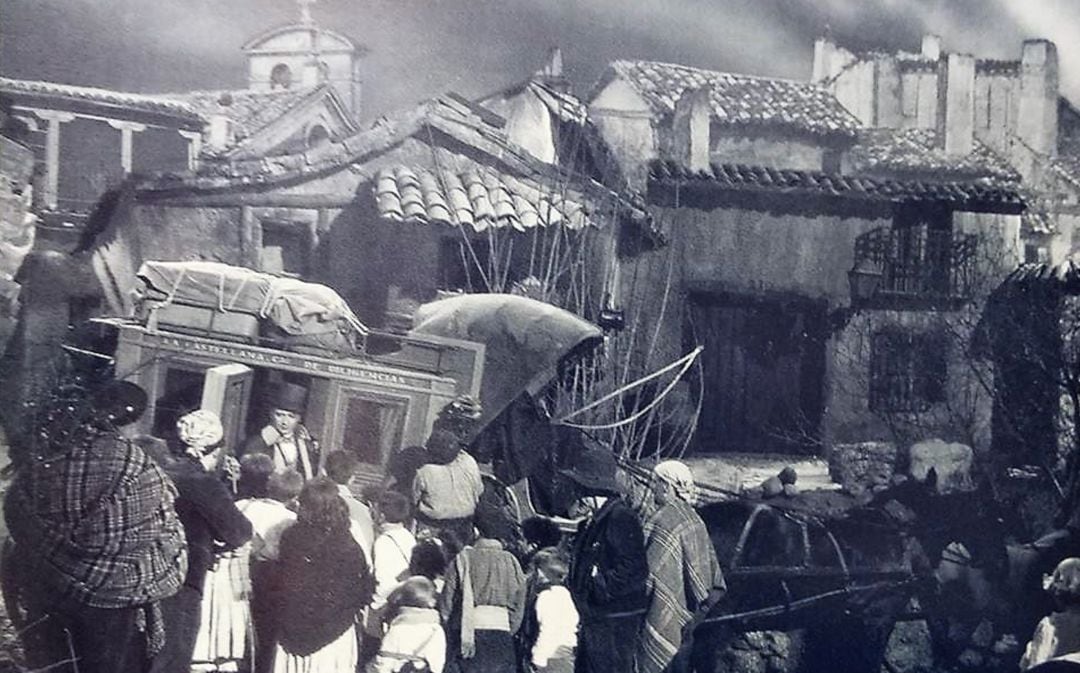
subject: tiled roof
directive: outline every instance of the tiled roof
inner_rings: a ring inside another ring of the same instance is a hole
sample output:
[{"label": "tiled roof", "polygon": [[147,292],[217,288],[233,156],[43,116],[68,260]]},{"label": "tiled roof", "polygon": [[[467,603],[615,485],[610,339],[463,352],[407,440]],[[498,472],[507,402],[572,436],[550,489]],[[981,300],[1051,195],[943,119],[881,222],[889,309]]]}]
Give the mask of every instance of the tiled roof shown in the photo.
[{"label": "tiled roof", "polygon": [[1020,177],[1010,164],[981,142],[975,141],[974,151],[964,156],[949,156],[938,144],[938,132],[934,129],[894,129],[877,128],[859,130],[857,144],[852,147],[850,155],[854,172],[881,173],[917,174],[921,177],[936,174],[943,179],[972,179],[985,178],[996,182],[1009,183],[1019,182]]},{"label": "tiled roof", "polygon": [[1044,210],[1034,209],[1028,209],[1021,215],[1021,231],[1025,234],[1053,234],[1056,230],[1056,226],[1053,214]]},{"label": "tiled roof", "polygon": [[947,203],[961,209],[1019,213],[1024,209],[1024,200],[1015,190],[969,182],[929,182],[892,180],[804,171],[775,169],[758,166],[712,164],[708,170],[694,172],[668,160],[654,160],[650,165],[650,186],[675,187],[688,193],[713,190],[825,197],[894,203],[927,202]]},{"label": "tiled roof", "polygon": [[76,86],[44,81],[23,80],[0,77],[0,92],[18,94],[47,96],[114,106],[124,107],[137,110],[177,115],[195,120],[203,120],[197,111],[185,102],[168,95],[152,95],[123,92],[91,87]]},{"label": "tiled roof", "polygon": [[1071,294],[1080,294],[1080,266],[1070,258],[1059,264],[1053,265],[1042,263],[1021,265],[1006,278],[1004,283],[1010,285],[1021,285],[1044,284],[1055,286],[1064,291]]},{"label": "tiled roof", "polygon": [[657,62],[619,60],[611,63],[610,70],[629,83],[649,104],[654,114],[665,115],[673,112],[676,101],[687,89],[709,87],[714,121],[736,125],[762,125],[781,126],[816,134],[854,135],[860,122],[841,105],[833,95],[817,85],[791,80],[764,78],[715,71],[681,65]]},{"label": "tiled roof", "polygon": [[[527,151],[509,142],[503,130],[487,122],[472,108],[447,95],[424,102],[412,109],[382,117],[366,130],[302,153],[223,162],[199,172],[157,176],[136,185],[141,194],[165,197],[197,191],[213,191],[252,188],[266,189],[273,185],[311,179],[344,169],[364,174],[367,162],[413,136],[427,143],[435,134],[444,134],[473,149],[480,158],[472,172],[455,167],[456,179],[447,189],[432,189],[430,178],[426,179],[427,189],[420,192],[418,202],[412,178],[395,170],[373,174],[376,196],[385,195],[379,207],[386,217],[405,220],[461,222],[477,227],[506,225],[529,228],[534,223],[581,226],[586,213],[579,204],[589,201],[593,216],[600,212],[620,212],[632,219],[648,220],[648,214],[621,194],[585,177],[573,175],[533,158]],[[454,209],[447,215],[440,210],[440,199]],[[469,202],[467,209],[462,201],[458,182]],[[488,211],[479,188],[487,190]],[[561,185],[555,192],[539,185]],[[508,196],[514,211],[508,211],[504,204]],[[418,183],[422,174],[412,169]],[[491,167],[490,176],[482,166]],[[414,204],[423,204],[422,213]]]},{"label": "tiled roof", "polygon": [[581,100],[571,93],[559,90],[533,78],[528,85],[538,98],[563,122],[581,125],[587,124],[588,119],[588,108]]},{"label": "tiled roof", "polygon": [[576,229],[584,227],[589,222],[582,204],[565,198],[556,190],[545,190],[531,180],[500,173],[491,168],[478,167],[474,170],[437,174],[429,170],[417,167],[398,166],[380,170],[375,178],[373,188],[378,209],[382,217],[396,221],[467,226],[478,232],[491,228],[511,227],[523,231],[539,226],[561,225]]},{"label": "tiled roof", "polygon": [[302,87],[270,91],[236,90],[196,91],[174,94],[170,94],[175,100],[182,101],[207,119],[220,115],[227,117],[233,124],[238,141],[251,136],[283,116],[290,110],[325,88],[323,87]]}]

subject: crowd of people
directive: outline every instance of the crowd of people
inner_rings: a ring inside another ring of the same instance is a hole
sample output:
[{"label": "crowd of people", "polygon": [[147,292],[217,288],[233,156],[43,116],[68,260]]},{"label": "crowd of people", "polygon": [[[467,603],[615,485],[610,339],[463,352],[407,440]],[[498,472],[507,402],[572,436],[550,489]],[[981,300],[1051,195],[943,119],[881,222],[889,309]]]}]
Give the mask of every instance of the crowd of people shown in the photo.
[{"label": "crowd of people", "polygon": [[568,535],[548,519],[537,517],[519,523],[485,491],[480,471],[453,422],[438,423],[424,446],[407,451],[409,467],[393,469],[385,484],[356,493],[352,483],[357,466],[354,455],[331,449],[324,457],[301,423],[302,395],[287,387],[277,391],[270,421],[234,455],[224,443],[221,420],[209,410],[195,410],[178,419],[175,438],[126,437],[120,429],[138,418],[146,407],[146,393],[134,385],[118,381],[97,392],[60,398],[32,449],[19,454],[5,510],[10,532],[3,558],[5,600],[22,639],[29,667],[90,673],[225,671],[260,673],[538,672],[678,671],[684,629],[722,594],[725,585],[708,534],[693,508],[693,481],[685,465],[671,461],[657,465],[649,508],[630,506],[611,452],[587,448],[564,475],[588,513],[579,530]]},{"label": "crowd of people", "polygon": [[[572,673],[681,673],[691,671],[692,633],[727,589],[712,541],[694,506],[698,498],[690,468],[675,460],[656,464],[646,489],[630,491],[610,450],[584,447],[561,476],[572,489],[582,517],[576,531],[563,531],[550,518],[534,517],[518,523],[485,484],[476,461],[468,452],[460,419],[441,417],[424,445],[399,451],[383,484],[359,491],[353,482],[358,468],[355,455],[331,448],[324,456],[302,424],[303,395],[287,387],[276,391],[270,420],[234,457],[223,441],[225,431],[217,415],[201,408],[179,418],[174,437],[126,436],[121,429],[139,418],[147,406],[146,392],[128,382],[114,382],[99,389],[62,389],[41,411],[36,433],[12,453],[15,473],[4,504],[9,536],[3,543],[0,571],[5,604],[21,640],[29,669],[85,673],[416,673]],[[1080,647],[1080,558],[1066,558],[1045,581],[1058,609],[1042,619],[1020,662],[1021,670],[1042,671],[1077,664]]]}]

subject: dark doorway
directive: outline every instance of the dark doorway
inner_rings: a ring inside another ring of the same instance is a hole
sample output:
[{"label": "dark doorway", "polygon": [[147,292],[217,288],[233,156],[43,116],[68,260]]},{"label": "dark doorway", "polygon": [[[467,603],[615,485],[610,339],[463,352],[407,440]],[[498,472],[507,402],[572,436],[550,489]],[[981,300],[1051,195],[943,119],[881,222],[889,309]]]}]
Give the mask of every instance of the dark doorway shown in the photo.
[{"label": "dark doorway", "polygon": [[158,396],[155,401],[152,434],[157,437],[164,438],[173,446],[178,446],[176,424],[180,417],[200,407],[205,378],[205,373],[201,370],[170,366],[163,369],[159,382]]},{"label": "dark doorway", "polygon": [[690,296],[687,331],[688,341],[706,347],[702,356],[703,400],[695,441],[697,450],[702,453],[725,451],[764,453],[816,453],[823,407],[823,388],[825,369],[826,312],[824,304],[805,300],[765,300],[728,294],[696,293]]}]

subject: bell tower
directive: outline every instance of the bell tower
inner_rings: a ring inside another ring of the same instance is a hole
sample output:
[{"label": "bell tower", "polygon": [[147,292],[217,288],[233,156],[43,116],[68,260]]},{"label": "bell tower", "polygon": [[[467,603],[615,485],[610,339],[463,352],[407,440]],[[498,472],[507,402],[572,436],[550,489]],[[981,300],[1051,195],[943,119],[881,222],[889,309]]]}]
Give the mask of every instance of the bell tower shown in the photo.
[{"label": "bell tower", "polygon": [[265,31],[249,40],[242,48],[247,60],[248,88],[259,91],[305,88],[326,84],[332,85],[348,107],[354,119],[360,117],[362,84],[360,74],[360,60],[367,51],[364,47],[345,35],[319,26],[312,15],[312,7],[318,0],[295,0],[299,11],[297,21]]}]

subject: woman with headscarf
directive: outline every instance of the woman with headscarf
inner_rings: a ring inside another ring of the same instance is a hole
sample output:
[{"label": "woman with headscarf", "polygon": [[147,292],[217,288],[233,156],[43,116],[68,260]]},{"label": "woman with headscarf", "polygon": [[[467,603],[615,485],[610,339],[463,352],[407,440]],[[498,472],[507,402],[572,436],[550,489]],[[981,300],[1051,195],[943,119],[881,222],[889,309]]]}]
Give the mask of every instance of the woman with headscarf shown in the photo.
[{"label": "woman with headscarf", "polygon": [[704,523],[693,507],[696,497],[696,488],[691,471],[685,464],[674,460],[661,462],[653,471],[652,484],[656,508],[644,526],[646,553],[649,574],[646,586],[648,601],[645,626],[638,644],[638,664],[640,673],[658,673],[672,670],[672,664],[682,644],[684,629],[699,610],[706,610],[717,600],[726,586],[714,548]]},{"label": "woman with headscarf", "polygon": [[178,592],[163,603],[166,638],[164,648],[153,661],[151,673],[189,673],[202,615],[201,604],[207,574],[214,565],[216,554],[237,548],[245,544],[252,536],[252,525],[234,504],[231,492],[219,476],[218,471],[223,461],[225,450],[220,444],[223,437],[221,421],[213,411],[201,409],[183,416],[177,423],[177,432],[184,449],[183,455],[166,468],[179,493],[175,507],[184,529],[189,551],[189,565],[184,584]]},{"label": "woman with headscarf", "polygon": [[240,464],[236,506],[252,524],[255,535],[252,541],[232,550],[218,553],[213,566],[207,574],[202,604],[201,624],[196,641],[192,664],[193,670],[230,672],[251,669],[252,622],[249,601],[251,597],[251,581],[249,570],[253,543],[260,530],[260,505],[267,497],[269,480],[274,473],[272,458],[263,454],[252,454],[244,457]]}]

